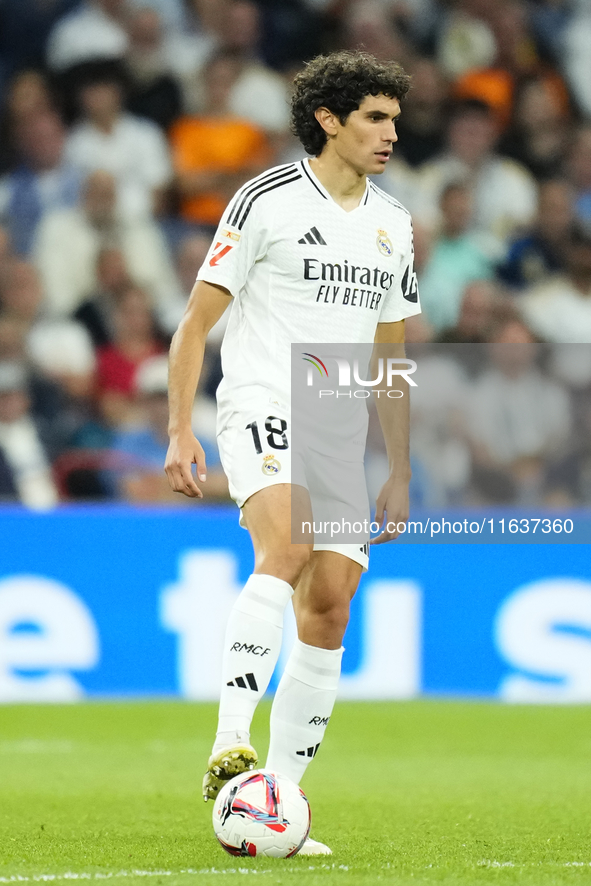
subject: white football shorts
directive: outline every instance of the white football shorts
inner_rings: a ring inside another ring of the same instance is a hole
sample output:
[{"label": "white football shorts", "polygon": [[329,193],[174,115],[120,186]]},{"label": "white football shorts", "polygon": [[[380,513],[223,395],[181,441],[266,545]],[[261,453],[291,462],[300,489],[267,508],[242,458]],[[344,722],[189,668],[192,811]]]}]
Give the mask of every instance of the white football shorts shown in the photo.
[{"label": "white football shorts", "polygon": [[[323,459],[323,472],[305,471],[306,479],[302,480],[302,471],[292,471],[292,453],[289,420],[283,411],[267,401],[259,408],[249,408],[247,412],[234,412],[218,434],[217,439],[221,463],[228,478],[230,495],[239,508],[256,492],[273,485],[297,483],[306,486],[309,493],[315,520],[327,515],[331,505],[344,515],[359,514],[359,499],[367,501],[363,461],[339,465],[338,458]],[[339,543],[338,539],[314,543],[314,551],[327,550],[342,554],[358,563],[367,571],[369,559],[369,538],[358,543]],[[341,483],[344,468],[348,479],[346,484]],[[369,504],[363,509],[369,519]],[[291,480],[295,473],[297,480]]]}]

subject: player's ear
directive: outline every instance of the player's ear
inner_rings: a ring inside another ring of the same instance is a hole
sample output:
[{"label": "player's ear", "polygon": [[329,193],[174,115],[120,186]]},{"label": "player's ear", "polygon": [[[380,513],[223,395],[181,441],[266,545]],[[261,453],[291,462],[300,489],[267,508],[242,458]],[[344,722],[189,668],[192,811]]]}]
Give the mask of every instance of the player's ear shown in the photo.
[{"label": "player's ear", "polygon": [[329,137],[336,135],[338,119],[336,115],[328,109],[324,107],[319,107],[314,113],[319,124]]}]

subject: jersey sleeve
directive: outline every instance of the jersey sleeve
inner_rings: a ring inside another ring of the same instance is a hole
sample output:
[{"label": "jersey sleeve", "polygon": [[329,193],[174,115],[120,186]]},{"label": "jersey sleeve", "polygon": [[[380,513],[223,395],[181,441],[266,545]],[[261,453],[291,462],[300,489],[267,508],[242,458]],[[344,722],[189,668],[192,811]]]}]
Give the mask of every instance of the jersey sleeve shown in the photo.
[{"label": "jersey sleeve", "polygon": [[266,254],[268,243],[268,227],[260,217],[260,210],[256,203],[249,204],[249,187],[247,183],[235,196],[225,210],[205,260],[198,273],[197,279],[224,287],[236,298],[244,286],[251,268]]},{"label": "jersey sleeve", "polygon": [[396,322],[421,312],[418,287],[417,276],[414,267],[414,251],[412,222],[408,217],[408,237],[407,246],[402,258],[398,272],[386,296],[385,302],[380,314],[379,323],[385,323]]}]

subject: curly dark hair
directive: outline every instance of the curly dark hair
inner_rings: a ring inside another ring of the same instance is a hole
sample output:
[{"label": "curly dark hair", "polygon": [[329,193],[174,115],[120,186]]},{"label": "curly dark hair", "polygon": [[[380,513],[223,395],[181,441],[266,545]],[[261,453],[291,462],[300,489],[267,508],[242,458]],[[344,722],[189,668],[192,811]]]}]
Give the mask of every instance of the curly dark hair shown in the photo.
[{"label": "curly dark hair", "polygon": [[306,64],[304,68],[295,78],[291,109],[291,129],[302,143],[307,153],[317,156],[323,150],[328,137],[314,116],[319,107],[325,107],[338,116],[343,126],[351,112],[358,109],[365,96],[382,94],[400,101],[406,97],[410,87],[411,78],[397,62],[380,62],[371,54],[359,51],[338,51],[325,56],[318,56]]}]

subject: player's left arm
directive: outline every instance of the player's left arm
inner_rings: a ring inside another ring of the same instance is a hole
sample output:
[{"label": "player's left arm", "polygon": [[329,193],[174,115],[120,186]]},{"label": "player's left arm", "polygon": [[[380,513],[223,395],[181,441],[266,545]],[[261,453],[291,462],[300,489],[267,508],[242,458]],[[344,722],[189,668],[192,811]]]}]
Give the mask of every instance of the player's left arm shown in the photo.
[{"label": "player's left arm", "polygon": [[[383,543],[397,538],[400,533],[396,530],[388,531],[386,527],[392,524],[406,523],[409,515],[409,484],[411,476],[409,449],[409,432],[410,420],[409,397],[409,386],[405,377],[401,375],[397,377],[396,388],[403,393],[401,397],[392,398],[381,395],[376,397],[375,401],[387,451],[389,466],[389,475],[377,498],[375,520],[381,527],[387,522],[382,532],[372,540],[372,544]],[[405,359],[405,342],[404,319],[395,322],[379,323],[377,327],[372,362],[376,364],[381,356],[385,366],[387,357]],[[376,377],[375,366],[371,377]]]}]

